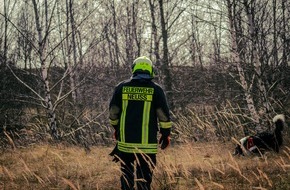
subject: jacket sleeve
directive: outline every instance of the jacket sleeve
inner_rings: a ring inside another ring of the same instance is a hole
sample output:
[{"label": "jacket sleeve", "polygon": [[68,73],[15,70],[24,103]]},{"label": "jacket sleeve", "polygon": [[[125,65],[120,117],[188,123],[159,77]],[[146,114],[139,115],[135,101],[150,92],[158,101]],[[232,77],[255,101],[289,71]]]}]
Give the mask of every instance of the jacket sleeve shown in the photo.
[{"label": "jacket sleeve", "polygon": [[169,136],[171,131],[172,124],[170,116],[170,113],[166,97],[163,90],[159,87],[157,92],[157,96],[156,111],[160,126],[160,133],[164,136]]},{"label": "jacket sleeve", "polygon": [[119,124],[119,120],[121,109],[121,100],[120,96],[121,96],[120,90],[121,88],[119,84],[114,90],[114,92],[109,105],[109,121],[112,126],[116,129],[116,128]]}]

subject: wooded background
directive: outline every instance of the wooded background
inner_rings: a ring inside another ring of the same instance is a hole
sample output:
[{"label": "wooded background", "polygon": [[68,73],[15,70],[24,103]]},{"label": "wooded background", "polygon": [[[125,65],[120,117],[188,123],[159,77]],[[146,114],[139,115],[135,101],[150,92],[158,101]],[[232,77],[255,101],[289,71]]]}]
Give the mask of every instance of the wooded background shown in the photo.
[{"label": "wooded background", "polygon": [[170,106],[174,123],[174,141],[181,138],[211,140],[215,138],[238,136],[254,131],[271,130],[271,118],[278,113],[283,113],[289,121],[290,103],[290,13],[290,1],[284,0],[128,0],[2,0],[0,14],[0,122],[1,144],[14,142],[24,144],[46,140],[62,140],[77,144],[87,145],[111,142],[112,132],[108,122],[108,104],[114,88],[120,81],[130,78],[132,61],[137,57],[143,55],[150,57],[154,63],[156,74],[155,81],[164,87]]}]

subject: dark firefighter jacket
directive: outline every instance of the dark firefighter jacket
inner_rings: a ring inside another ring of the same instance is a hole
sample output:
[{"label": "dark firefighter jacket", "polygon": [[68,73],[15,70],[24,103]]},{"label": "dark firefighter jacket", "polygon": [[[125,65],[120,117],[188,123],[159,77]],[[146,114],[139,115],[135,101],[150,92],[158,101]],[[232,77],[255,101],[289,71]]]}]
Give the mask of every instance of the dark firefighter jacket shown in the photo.
[{"label": "dark firefighter jacket", "polygon": [[158,121],[160,125],[160,131],[162,135],[167,136],[169,135],[172,124],[170,118],[169,109],[164,92],[160,86],[150,80],[142,79],[130,79],[122,82],[116,87],[109,106],[110,110],[110,123],[115,129],[117,133],[118,147],[119,151],[130,153],[143,153],[156,154],[158,145],[157,141]]}]

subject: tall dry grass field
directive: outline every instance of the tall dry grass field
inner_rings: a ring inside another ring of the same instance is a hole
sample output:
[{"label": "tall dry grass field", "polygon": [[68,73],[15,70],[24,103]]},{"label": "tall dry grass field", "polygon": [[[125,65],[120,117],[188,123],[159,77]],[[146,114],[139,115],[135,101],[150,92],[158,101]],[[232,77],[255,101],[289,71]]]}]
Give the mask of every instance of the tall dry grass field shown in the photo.
[{"label": "tall dry grass field", "polygon": [[[249,156],[247,157],[233,157],[231,153],[234,147],[234,143],[205,143],[199,142],[197,143],[188,143],[172,146],[164,151],[159,150],[158,157],[157,166],[155,170],[152,185],[152,190],[163,190],[214,189],[240,190],[247,189],[279,189],[283,190],[290,189],[290,147],[286,145],[279,154],[269,153],[262,157]],[[120,189],[120,184],[119,180],[120,174],[119,163],[113,163],[111,157],[107,155],[113,147],[92,147],[89,153],[82,148],[62,145],[37,145],[27,148],[2,151],[0,158],[0,190],[34,189],[73,190],[115,190]]]}]

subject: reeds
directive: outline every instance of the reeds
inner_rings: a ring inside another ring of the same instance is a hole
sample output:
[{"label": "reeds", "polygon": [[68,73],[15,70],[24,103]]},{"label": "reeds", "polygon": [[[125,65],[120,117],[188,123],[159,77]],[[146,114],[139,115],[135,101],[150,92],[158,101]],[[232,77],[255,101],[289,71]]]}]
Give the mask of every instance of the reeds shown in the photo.
[{"label": "reeds", "polygon": [[[230,154],[231,144],[217,143],[208,142],[206,143],[195,142],[181,145],[175,145],[170,147],[164,151],[160,150],[157,156],[157,165],[154,171],[154,175],[151,189],[158,190],[214,189],[286,189],[290,187],[289,180],[290,162],[288,146],[283,147],[280,154],[269,153],[264,157],[234,157]],[[104,189],[120,189],[120,163],[113,163],[108,155],[110,151],[111,147],[93,147],[88,155],[83,149],[76,147],[69,147],[59,146],[43,145],[28,148],[8,151],[2,154],[0,158],[0,189],[71,189],[75,190]]]},{"label": "reeds", "polygon": [[[285,138],[284,143],[279,154],[271,152],[258,157],[252,156],[238,157],[232,156],[237,139],[250,131],[251,119],[243,112],[242,108],[227,103],[224,107],[218,110],[214,108],[203,108],[203,115],[197,109],[185,109],[182,114],[174,115],[174,124],[171,138],[173,142],[168,149],[160,150],[157,156],[157,165],[154,171],[152,190],[198,190],[237,189],[241,190],[256,189],[290,189],[290,154],[289,139]],[[18,135],[26,137],[16,142],[12,133],[4,133],[6,145],[1,147],[0,166],[0,190],[21,189],[43,189],[102,190],[120,190],[120,163],[113,163],[109,154],[114,146],[104,143],[100,146],[91,146],[89,152],[79,146],[71,145],[66,142],[50,144],[48,140],[37,144],[35,139],[22,149],[21,143],[35,134],[40,134],[41,127],[32,127],[31,133],[26,132]],[[109,142],[114,141],[107,135],[112,133],[106,130],[103,137],[110,138]],[[46,137],[46,133],[39,137]],[[42,126],[41,122],[36,126]],[[74,138],[71,142],[77,142]],[[89,135],[99,135],[99,133]]]}]

